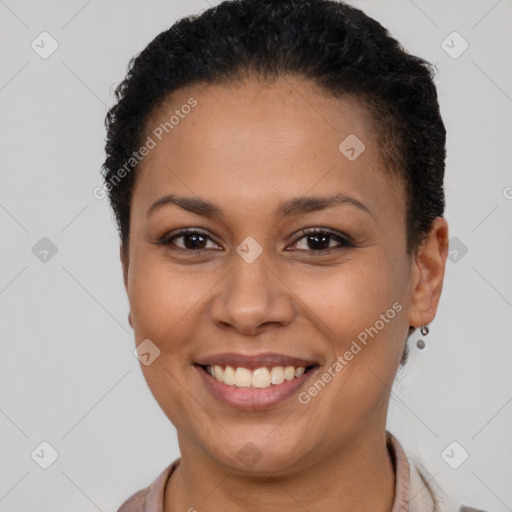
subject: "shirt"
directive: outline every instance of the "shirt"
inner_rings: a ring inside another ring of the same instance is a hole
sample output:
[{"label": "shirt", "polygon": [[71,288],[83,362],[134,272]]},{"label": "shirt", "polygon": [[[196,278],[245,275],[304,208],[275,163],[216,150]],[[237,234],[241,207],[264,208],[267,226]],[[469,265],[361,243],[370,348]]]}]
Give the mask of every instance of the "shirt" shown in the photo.
[{"label": "shirt", "polygon": [[[395,497],[391,512],[486,512],[478,509],[462,506],[457,510],[443,508],[428,484],[428,480],[417,466],[410,464],[400,443],[390,432],[386,431],[387,446],[392,459],[395,475]],[[179,457],[163,470],[151,485],[135,493],[122,504],[117,512],[163,512],[164,495],[167,482],[180,461]]]}]

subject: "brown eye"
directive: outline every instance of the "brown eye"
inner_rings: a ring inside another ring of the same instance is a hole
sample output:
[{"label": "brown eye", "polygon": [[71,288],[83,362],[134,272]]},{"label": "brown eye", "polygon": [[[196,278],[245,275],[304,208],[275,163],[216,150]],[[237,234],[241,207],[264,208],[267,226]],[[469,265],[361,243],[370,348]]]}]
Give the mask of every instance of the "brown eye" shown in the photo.
[{"label": "brown eye", "polygon": [[[299,233],[301,235],[292,245],[297,246],[300,242],[304,240],[303,247],[297,249],[315,252],[321,252],[341,249],[345,248],[356,247],[353,243],[346,235],[324,228],[319,228],[311,230],[304,230]],[[338,243],[338,245],[333,247],[331,245],[333,241]]]},{"label": "brown eye", "polygon": [[[208,235],[201,231],[195,230],[185,230],[178,233],[172,234],[168,234],[161,238],[158,242],[159,245],[174,246],[179,250],[190,251],[202,251],[208,249],[207,245],[209,240],[214,243],[215,247],[214,248],[218,247],[217,245]],[[182,239],[182,243],[175,243],[178,239]]]}]

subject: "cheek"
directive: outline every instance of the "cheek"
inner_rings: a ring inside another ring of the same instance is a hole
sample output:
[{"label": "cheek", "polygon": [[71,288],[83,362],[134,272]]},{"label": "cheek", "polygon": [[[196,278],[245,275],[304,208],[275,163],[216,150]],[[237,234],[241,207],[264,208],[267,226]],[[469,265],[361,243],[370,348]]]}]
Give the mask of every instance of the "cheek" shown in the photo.
[{"label": "cheek", "polygon": [[180,339],[184,332],[184,328],[189,322],[193,311],[200,306],[201,297],[205,295],[207,277],[184,270],[160,258],[148,257],[134,261],[130,269],[129,301],[136,337],[142,336],[160,341],[163,349],[169,349],[172,345],[171,341]]},{"label": "cheek", "polygon": [[179,430],[186,432],[191,432],[194,430],[190,424],[191,418],[197,418],[200,413],[197,409],[205,406],[198,402],[194,395],[193,391],[187,389],[186,382],[173,366],[176,362],[172,363],[172,357],[168,354],[163,352],[150,366],[141,365],[144,377],[150,391],[163,412],[174,426]]},{"label": "cheek", "polygon": [[307,307],[304,311],[315,325],[322,326],[330,340],[338,340],[340,350],[349,338],[355,337],[367,327],[371,326],[391,308],[390,315],[396,318],[396,307],[393,311],[393,304],[401,301],[401,281],[396,274],[393,266],[381,258],[373,256],[372,258],[357,257],[346,261],[336,267],[326,268],[309,273],[304,272],[299,276],[288,275],[290,286]]},{"label": "cheek", "polygon": [[162,410],[173,424],[179,429],[190,430],[190,425],[186,424],[188,418],[197,416],[197,407],[187,387],[191,373],[197,371],[191,366],[190,341],[194,336],[197,323],[197,315],[203,315],[201,299],[212,286],[205,285],[205,277],[194,276],[167,262],[150,257],[133,262],[131,280],[129,288],[129,298],[135,336],[138,343],[146,339],[150,340],[161,350],[158,356],[148,367],[141,363],[141,369],[150,391]]},{"label": "cheek", "polygon": [[403,280],[398,273],[400,267],[382,257],[372,257],[372,261],[361,257],[346,262],[336,269],[321,275],[317,272],[315,276],[302,276],[291,286],[307,307],[302,309],[329,342],[332,362],[337,361],[341,364],[329,367],[336,383],[331,390],[344,388],[343,394],[334,393],[333,400],[343,406],[348,408],[374,404],[380,400],[383,392],[393,381],[403,349],[407,324],[403,299]]}]

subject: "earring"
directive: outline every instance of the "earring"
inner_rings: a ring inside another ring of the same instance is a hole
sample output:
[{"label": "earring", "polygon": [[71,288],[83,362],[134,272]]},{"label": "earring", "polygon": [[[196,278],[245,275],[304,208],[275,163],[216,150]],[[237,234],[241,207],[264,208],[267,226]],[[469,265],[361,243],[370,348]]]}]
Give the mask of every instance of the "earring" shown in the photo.
[{"label": "earring", "polygon": [[422,327],[421,325],[420,331],[423,336],[425,336],[429,333],[429,329],[428,325],[423,325]]}]

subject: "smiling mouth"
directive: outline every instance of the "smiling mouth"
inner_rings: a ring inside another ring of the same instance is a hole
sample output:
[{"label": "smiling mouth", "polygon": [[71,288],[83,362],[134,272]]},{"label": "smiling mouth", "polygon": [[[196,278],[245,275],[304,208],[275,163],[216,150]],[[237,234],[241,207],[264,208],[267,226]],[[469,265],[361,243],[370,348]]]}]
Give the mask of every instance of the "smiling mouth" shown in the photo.
[{"label": "smiling mouth", "polygon": [[219,382],[231,387],[260,389],[264,389],[279,386],[285,382],[300,378],[306,373],[319,366],[315,364],[310,366],[264,366],[253,369],[246,368],[241,366],[219,365],[198,365],[202,370]]}]

